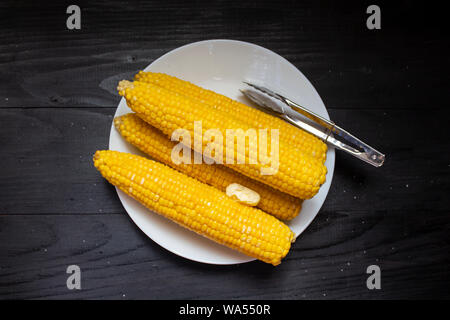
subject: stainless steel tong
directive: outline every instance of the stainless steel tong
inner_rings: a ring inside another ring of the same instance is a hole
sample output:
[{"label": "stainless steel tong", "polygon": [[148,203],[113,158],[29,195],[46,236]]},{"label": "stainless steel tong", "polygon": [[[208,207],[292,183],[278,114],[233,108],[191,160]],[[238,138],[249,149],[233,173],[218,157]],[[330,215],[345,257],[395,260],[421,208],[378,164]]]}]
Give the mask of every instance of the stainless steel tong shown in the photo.
[{"label": "stainless steel tong", "polygon": [[247,82],[243,82],[248,86],[240,91],[251,100],[264,109],[298,127],[316,136],[327,143],[356,157],[376,167],[382,166],[385,159],[385,155],[371,147],[337,125],[333,122],[326,119],[316,114],[311,111],[287,98],[264,87]]}]

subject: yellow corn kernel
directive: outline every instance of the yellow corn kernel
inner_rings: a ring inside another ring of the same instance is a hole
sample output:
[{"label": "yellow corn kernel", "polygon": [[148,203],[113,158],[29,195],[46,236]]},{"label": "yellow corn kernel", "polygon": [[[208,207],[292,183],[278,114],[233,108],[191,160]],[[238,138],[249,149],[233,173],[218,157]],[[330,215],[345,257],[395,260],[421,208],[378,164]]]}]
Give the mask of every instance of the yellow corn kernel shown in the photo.
[{"label": "yellow corn kernel", "polygon": [[142,120],[137,114],[130,113],[114,119],[114,125],[121,135],[130,143],[154,159],[172,167],[177,170],[197,179],[202,182],[213,186],[224,192],[229,184],[237,183],[257,192],[261,198],[257,206],[262,210],[282,220],[290,220],[298,215],[301,209],[302,204],[302,200],[289,195],[257,181],[251,179],[222,165],[213,164],[209,165],[204,163],[200,164],[194,164],[193,159],[193,154],[191,154],[191,164],[187,164],[181,163],[177,165],[171,160],[171,152],[176,143],[171,141],[159,130]]},{"label": "yellow corn kernel", "polygon": [[[105,150],[96,152],[94,156],[94,165],[108,181],[150,209],[197,233],[217,242],[273,265],[278,265],[289,250],[294,234],[287,226],[275,218],[258,209],[242,205],[230,199],[222,192],[215,188],[202,183],[163,164],[135,155],[115,151]],[[242,240],[244,233],[251,237],[256,237],[260,243],[260,247]]]},{"label": "yellow corn kernel", "polygon": [[[183,128],[190,132],[192,138],[195,133],[193,126],[194,121],[202,121],[202,137],[198,137],[201,145],[193,145],[194,150],[201,152],[209,145],[223,146],[215,142],[211,142],[203,138],[206,131],[210,129],[216,129],[220,131],[223,137],[227,136],[226,130],[244,128],[245,124],[223,112],[198,101],[173,92],[153,84],[136,81],[132,83],[124,80],[119,83],[118,88],[119,94],[126,98],[128,106],[140,116],[143,120],[159,129],[166,135],[170,137],[175,130]],[[325,180],[327,169],[321,162],[300,152],[283,141],[279,141],[279,162],[275,168],[269,167],[261,159],[255,164],[251,164],[249,148],[247,143],[244,154],[237,149],[237,143],[231,146],[231,151],[236,155],[236,159],[245,159],[245,164],[228,164],[226,154],[230,149],[223,150],[223,164],[253,179],[257,180],[300,199],[310,199],[316,194]],[[261,172],[271,168],[273,174],[261,174]],[[270,141],[267,146],[270,150]]]},{"label": "yellow corn kernel", "polygon": [[210,90],[205,89],[187,81],[162,73],[145,72],[141,71],[135,76],[135,80],[155,84],[166,89],[194,98],[219,110],[227,112],[230,116],[235,115],[239,117],[247,123],[247,128],[275,128],[280,130],[280,139],[290,144],[303,152],[324,162],[326,159],[327,146],[323,141],[301,129],[295,127],[278,118],[272,116],[260,110],[251,107]]}]

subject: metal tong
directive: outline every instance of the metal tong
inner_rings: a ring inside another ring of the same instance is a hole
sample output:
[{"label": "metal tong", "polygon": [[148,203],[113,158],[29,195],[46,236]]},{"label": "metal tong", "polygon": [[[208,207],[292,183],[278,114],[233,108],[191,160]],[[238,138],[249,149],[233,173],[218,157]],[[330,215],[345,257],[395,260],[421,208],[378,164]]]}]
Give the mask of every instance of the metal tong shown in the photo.
[{"label": "metal tong", "polygon": [[376,167],[382,166],[385,159],[385,155],[371,147],[337,125],[333,122],[326,119],[285,97],[267,88],[243,81],[248,87],[240,91],[246,96],[255,103],[271,113],[312,134],[329,144],[354,156]]}]

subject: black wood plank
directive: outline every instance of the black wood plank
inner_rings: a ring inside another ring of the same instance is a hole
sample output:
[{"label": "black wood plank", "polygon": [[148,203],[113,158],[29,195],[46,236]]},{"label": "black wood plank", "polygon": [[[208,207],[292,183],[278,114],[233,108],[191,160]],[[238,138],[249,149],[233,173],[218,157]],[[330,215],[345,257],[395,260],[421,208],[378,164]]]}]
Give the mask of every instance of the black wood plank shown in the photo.
[{"label": "black wood plank", "polygon": [[[0,187],[0,214],[34,214],[39,213],[54,214],[119,213],[123,211],[113,188],[103,181],[92,164],[92,155],[96,150],[108,148],[109,132],[114,108],[82,109],[52,109],[41,108],[37,109],[0,109],[3,124],[0,128],[1,157],[2,161]],[[440,119],[433,113],[422,114],[413,110],[331,110],[331,118],[387,154],[387,160],[383,168],[377,169],[339,152],[337,156],[335,175],[324,209],[336,211],[373,210],[410,210],[416,212],[429,209],[440,210],[448,209],[450,203],[446,193],[449,188],[450,163],[444,153],[449,147],[447,127],[439,126]],[[420,131],[423,123],[434,130]]]},{"label": "black wood plank", "polygon": [[[449,298],[449,200],[450,176],[448,114],[449,53],[448,33],[443,27],[446,12],[436,6],[406,1],[393,2],[377,1],[382,9],[382,30],[370,31],[365,27],[366,7],[373,2],[309,1],[186,1],[76,2],[82,9],[82,30],[70,31],[65,28],[67,2],[1,1],[0,6],[0,231],[0,298],[211,298],[301,299],[306,298]],[[127,217],[113,188],[104,181],[92,166],[91,157],[95,150],[108,147],[109,129],[119,98],[115,92],[116,81],[130,76],[166,52],[185,44],[211,38],[228,38],[252,42],[270,49],[287,58],[311,80],[329,109],[332,119],[387,155],[386,164],[378,170],[338,152],[332,186],[321,212],[304,234],[300,236],[282,265],[276,268],[257,262],[235,266],[213,266],[194,263],[167,252],[145,236]],[[69,291],[66,287],[66,267],[75,263],[82,268],[82,291]],[[367,291],[365,269],[372,264],[380,265],[382,273],[382,291]]]},{"label": "black wood plank", "polygon": [[[372,299],[389,298],[449,298],[447,283],[449,278],[448,258],[441,253],[450,249],[448,238],[449,224],[447,212],[423,212],[423,215],[411,215],[407,212],[390,211],[384,214],[374,215],[367,219],[367,211],[349,214],[334,213],[327,216],[322,213],[309,229],[299,238],[282,264],[276,268],[257,261],[241,265],[229,266],[205,265],[183,259],[161,248],[137,229],[126,215],[44,216],[25,215],[15,216],[0,216],[0,250],[2,254],[0,274],[0,298],[42,298],[193,299],[236,299],[240,298],[261,299],[295,299],[310,298],[319,299],[368,298]],[[372,264],[380,265],[382,274],[382,289],[378,291],[369,291],[366,286],[366,268]],[[81,268],[81,290],[69,291],[66,286],[66,268],[73,263]],[[362,217],[367,220],[365,224],[361,224]]]},{"label": "black wood plank", "polygon": [[[335,108],[373,108],[424,107],[438,105],[446,95],[449,76],[449,50],[442,42],[442,30],[435,31],[438,11],[428,12],[409,3],[393,6],[386,3],[383,12],[383,28],[377,31],[369,31],[365,25],[367,3],[363,2],[345,6],[341,3],[307,1],[300,4],[296,1],[280,4],[273,2],[220,2],[197,4],[190,2],[147,2],[136,4],[113,4],[109,1],[79,4],[82,9],[82,29],[75,31],[66,30],[66,3],[36,5],[12,2],[2,4],[0,54],[0,107],[73,106],[115,106],[118,100],[115,90],[117,80],[129,77],[163,54],[179,46],[195,41],[217,38],[229,38],[252,42],[278,52],[297,66],[312,82],[328,106]],[[412,23],[417,17],[422,22],[419,27]]]},{"label": "black wood plank", "polygon": [[[114,109],[3,109],[1,113],[2,123],[0,137],[2,163],[0,188],[2,192],[0,203],[0,212],[4,214],[17,213],[76,213],[117,212],[121,211],[121,206],[116,200],[115,191],[102,181],[92,164],[92,156],[97,149],[104,149],[108,148],[109,133]],[[105,201],[99,200],[103,197]]]}]

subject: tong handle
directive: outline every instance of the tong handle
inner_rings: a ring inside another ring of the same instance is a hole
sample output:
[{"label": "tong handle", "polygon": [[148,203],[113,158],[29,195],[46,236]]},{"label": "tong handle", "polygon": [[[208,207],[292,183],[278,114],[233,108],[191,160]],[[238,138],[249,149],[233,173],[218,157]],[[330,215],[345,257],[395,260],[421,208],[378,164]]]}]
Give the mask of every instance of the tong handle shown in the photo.
[{"label": "tong handle", "polygon": [[[245,81],[243,82],[253,89],[241,90],[248,98],[267,110],[274,113],[279,117],[300,128],[314,135],[324,141],[376,167],[382,166],[385,160],[385,155],[360,140],[334,123],[294,102],[289,99],[266,88]],[[285,109],[273,100],[283,102],[283,106],[289,106]],[[301,119],[301,115],[307,119]],[[308,118],[313,123],[309,123]]]},{"label": "tong handle", "polygon": [[319,115],[313,112],[294,102],[288,99],[289,98],[282,97],[285,103],[289,106],[295,111],[299,113],[325,128],[326,128],[331,131],[334,126],[335,126],[334,122],[330,121]]},{"label": "tong handle", "polygon": [[364,151],[361,151],[338,140],[333,136],[329,136],[326,141],[332,144],[337,148],[346,152],[374,166],[379,167],[383,165],[385,159],[385,155],[366,144],[338,126],[335,126],[333,132],[340,131],[338,135],[348,141],[349,140]]},{"label": "tong handle", "polygon": [[[386,156],[360,140],[345,130],[334,124],[335,123],[324,118],[312,112],[298,104],[284,97],[284,102],[291,107],[293,111],[297,112],[313,121],[320,126],[326,129],[329,132],[324,140],[323,134],[318,135],[314,130],[306,130],[315,135],[339,149],[348,153],[376,167],[379,167],[383,165]],[[358,147],[360,150],[357,149],[335,138],[340,137],[341,139]],[[285,118],[292,121],[292,115]]]}]

